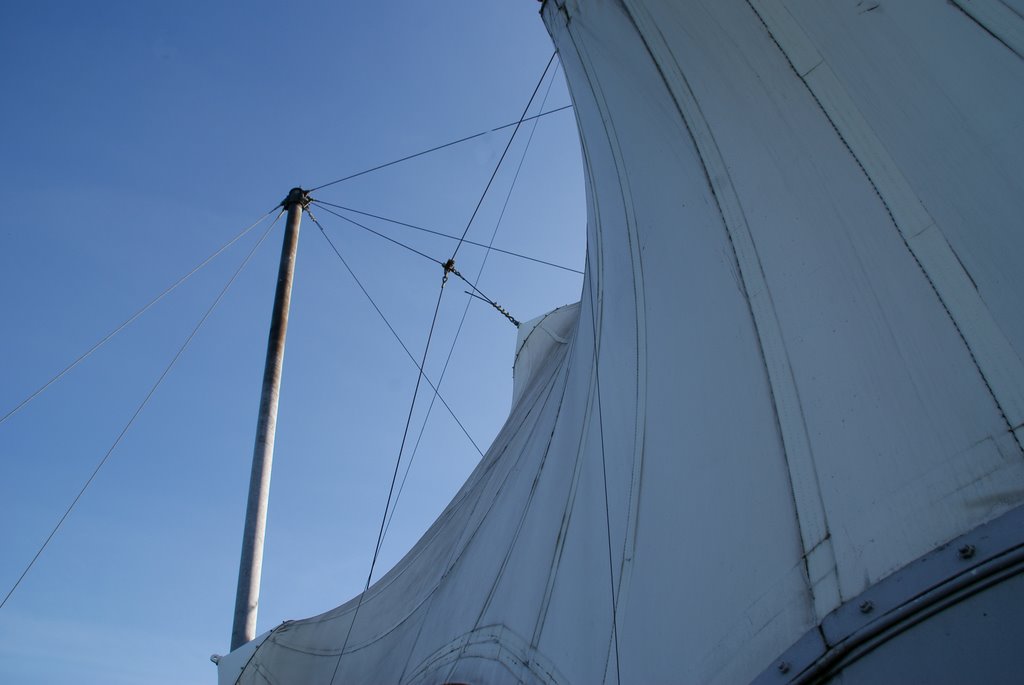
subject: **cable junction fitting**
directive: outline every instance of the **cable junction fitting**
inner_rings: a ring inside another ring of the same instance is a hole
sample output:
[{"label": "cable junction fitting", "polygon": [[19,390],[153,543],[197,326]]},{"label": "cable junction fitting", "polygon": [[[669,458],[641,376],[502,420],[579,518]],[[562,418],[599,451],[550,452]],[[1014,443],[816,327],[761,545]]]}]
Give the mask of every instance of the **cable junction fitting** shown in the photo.
[{"label": "cable junction fitting", "polygon": [[[465,293],[470,296],[480,300],[490,305],[505,317],[516,327],[519,328],[522,323],[515,318],[504,308],[494,301],[482,296],[467,290]],[[457,274],[461,277],[461,274]]]},{"label": "cable junction fitting", "polygon": [[304,190],[300,187],[294,187],[289,192],[285,199],[281,201],[279,206],[287,209],[296,204],[300,205],[303,210],[307,209],[311,201],[309,191]]},{"label": "cable junction fitting", "polygon": [[461,278],[462,278],[461,274],[455,269],[455,263],[454,258],[450,258],[442,265],[444,272],[442,282],[442,286],[447,283],[449,274],[452,273]]}]

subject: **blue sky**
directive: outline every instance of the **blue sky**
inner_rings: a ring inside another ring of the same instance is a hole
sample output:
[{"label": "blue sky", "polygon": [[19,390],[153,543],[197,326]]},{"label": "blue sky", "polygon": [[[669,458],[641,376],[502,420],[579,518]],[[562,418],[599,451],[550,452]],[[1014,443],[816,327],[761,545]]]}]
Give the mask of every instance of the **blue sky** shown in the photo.
[{"label": "blue sky", "polygon": [[[533,1],[313,3],[6,3],[0,11],[0,81],[5,97],[0,134],[0,195],[6,210],[0,226],[0,279],[7,316],[0,344],[0,415],[12,407],[189,269],[274,206],[296,183],[309,188],[416,151],[517,119],[553,50]],[[281,234],[279,224],[215,310],[0,615],[0,683],[214,683],[210,653],[227,651],[254,426]],[[364,582],[415,379],[414,368],[308,219],[303,224],[284,374],[259,630],[326,610],[357,594]],[[0,595],[5,594],[173,355],[257,238],[254,230],[0,427]],[[571,110],[540,119],[494,245],[582,269],[585,211],[579,148]],[[318,198],[451,233],[461,234],[512,129],[506,130],[314,193]],[[473,302],[441,391],[479,445],[488,445],[508,411],[515,329],[485,304]],[[321,222],[413,352],[421,353],[440,278],[438,267],[318,210]],[[474,467],[479,457],[445,411],[435,406],[376,570],[379,577],[415,542]],[[492,253],[479,287],[523,320],[578,298],[581,276]],[[488,242],[532,126],[521,129],[468,237]],[[468,299],[460,283],[448,285],[427,368],[437,378]],[[370,225],[443,260],[453,243],[367,219]],[[463,245],[457,265],[466,276],[478,272],[483,250]],[[559,71],[546,99],[549,110],[570,102]],[[426,413],[422,401],[411,424],[415,435]]]}]

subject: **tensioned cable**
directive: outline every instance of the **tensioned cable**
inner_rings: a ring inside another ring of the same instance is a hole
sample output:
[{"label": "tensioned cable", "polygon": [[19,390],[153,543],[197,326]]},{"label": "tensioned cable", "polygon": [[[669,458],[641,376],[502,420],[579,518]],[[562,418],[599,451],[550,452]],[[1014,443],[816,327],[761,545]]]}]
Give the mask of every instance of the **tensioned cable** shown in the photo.
[{"label": "tensioned cable", "polygon": [[349,265],[317,219],[306,208],[310,218],[320,229],[321,233],[372,306],[410,359],[424,375],[424,379],[437,394],[437,396],[460,428],[480,455],[484,456],[482,451],[434,384],[419,365],[416,359],[390,322],[359,279]]},{"label": "tensioned cable", "polygon": [[557,54],[553,52],[500,158],[483,192],[451,257],[443,266],[444,272],[439,291],[415,385],[385,505],[380,524],[377,542],[364,589],[360,595],[339,654],[331,680],[332,684],[336,676],[365,595],[369,588],[381,545],[388,512],[391,507],[391,503],[404,449],[406,443],[427,357],[435,328],[449,273],[453,271],[455,257],[509,149],[556,55]]},{"label": "tensioned cable", "polygon": [[339,653],[337,662],[331,680],[333,684],[364,597],[370,586],[374,569],[380,552],[387,512],[390,508],[402,456],[406,442],[421,381],[424,375],[423,371],[429,351],[430,345],[435,328],[448,274],[447,269],[443,276],[425,346],[407,417],[399,450],[379,528],[378,537],[364,589],[360,595],[345,637]]},{"label": "tensioned cable", "polygon": [[215,308],[273,228],[284,211],[282,210],[254,245],[192,330],[129,419],[110,447],[95,467],[85,482],[14,584],[0,603],[0,608],[2,608],[32,568],[90,485],[135,421]]},{"label": "tensioned cable", "polygon": [[551,56],[526,105],[495,167],[467,224],[451,257],[450,261],[454,262],[456,256],[486,196],[488,191],[496,176],[507,153],[515,139],[517,133],[525,118],[527,113],[549,70],[558,52],[554,51]]},{"label": "tensioned cable", "polygon": [[365,225],[332,210],[328,207],[321,205],[325,204],[314,200],[312,201],[319,205],[324,211],[337,217],[349,223],[367,231],[431,261],[440,266],[444,266],[443,262],[428,255],[408,245],[366,226]]},{"label": "tensioned cable", "polygon": [[[447,278],[447,273],[442,281],[428,334],[420,367],[405,425],[398,455],[390,486],[385,508],[385,514],[389,510],[394,491],[402,455],[406,443],[421,380],[423,376],[422,370],[425,365],[443,296],[443,291]],[[383,516],[381,523],[374,555],[364,591],[369,588],[375,564],[382,544],[385,521]]]},{"label": "tensioned cable", "polygon": [[[349,207],[313,198],[313,203],[339,209],[419,231],[457,241],[458,237],[439,231]],[[467,239],[463,241],[468,244],[522,259],[581,275],[583,275],[583,271],[523,254],[474,241]]]},{"label": "tensioned cable", "polygon": [[195,266],[171,285],[124,321],[19,403],[0,418],[0,424],[2,424],[96,351],[111,339],[202,268],[236,242],[246,235],[273,213],[273,209],[265,214]]},{"label": "tensioned cable", "polygon": [[[446,676],[439,682],[450,683],[454,672],[473,635],[490,607],[506,571],[527,517],[530,512],[538,483],[552,448],[554,438],[565,403],[565,397],[569,386],[568,379],[573,366],[570,362],[562,365],[565,375],[561,383],[561,395],[554,409],[552,429],[548,436],[532,479],[534,485],[525,496],[525,502],[518,515],[518,520],[505,548],[503,557],[491,580],[491,585],[470,630],[464,634],[455,657],[448,660],[450,664]],[[539,418],[526,436],[526,445],[534,444]],[[524,447],[518,451],[518,455],[512,465],[513,471],[517,468],[528,448]],[[558,382],[553,374],[547,382],[552,391]],[[548,569],[549,577],[558,570],[554,560]],[[541,407],[540,414],[546,414],[547,401],[551,396],[550,392]],[[482,518],[474,532],[479,531],[484,522]],[[499,493],[507,481],[507,476],[499,487]],[[484,516],[489,516],[493,509],[489,508]],[[567,354],[571,360],[572,351],[571,347]],[[569,345],[574,346],[575,338]],[[449,565],[449,571],[453,566]]]},{"label": "tensioned cable", "polygon": [[446,268],[446,273],[451,273],[465,282],[477,293],[480,298],[489,304],[518,327],[520,322],[510,314],[494,300],[490,298],[473,283],[469,281],[453,266],[448,267],[442,262],[414,248],[370,228],[360,223],[331,210],[328,206],[319,208],[353,225],[385,239],[438,265]]},{"label": "tensioned cable", "polygon": [[487,303],[501,314],[517,328],[521,325],[521,322],[514,317],[503,307],[487,296],[477,287],[475,283],[471,282],[457,270],[454,267],[449,270],[470,287],[475,293],[466,292],[470,295]]},{"label": "tensioned cable", "polygon": [[[535,119],[504,201],[502,208],[493,230],[482,261],[473,283],[474,287],[480,281],[496,236],[501,225],[511,197],[519,177],[539,122]],[[384,532],[386,536],[409,474],[437,398],[437,389],[435,389],[435,396],[431,399],[405,470]],[[469,311],[471,298],[466,303],[440,375],[438,379],[438,389],[442,383]],[[557,75],[557,64],[540,105],[540,109],[543,110]],[[481,299],[494,307],[494,303],[469,292],[470,297]]]},{"label": "tensioned cable", "polygon": [[384,168],[458,144],[515,126],[525,121],[546,116],[572,108],[572,103],[561,107],[538,114],[518,122],[513,122],[474,134],[455,140],[382,164],[346,176],[313,188],[306,192],[313,192]]},{"label": "tensioned cable", "polygon": [[[589,297],[591,313],[591,325],[593,337],[594,357],[594,369],[597,399],[598,420],[600,442],[606,527],[607,548],[610,586],[610,597],[612,612],[612,635],[614,643],[616,674],[616,685],[621,685],[620,664],[617,619],[617,601],[616,597],[610,519],[610,508],[608,490],[607,467],[603,421],[603,408],[601,394],[599,363],[599,346],[597,332],[598,319],[595,304],[595,284],[592,280],[589,286]],[[589,263],[589,250],[587,259]]]}]

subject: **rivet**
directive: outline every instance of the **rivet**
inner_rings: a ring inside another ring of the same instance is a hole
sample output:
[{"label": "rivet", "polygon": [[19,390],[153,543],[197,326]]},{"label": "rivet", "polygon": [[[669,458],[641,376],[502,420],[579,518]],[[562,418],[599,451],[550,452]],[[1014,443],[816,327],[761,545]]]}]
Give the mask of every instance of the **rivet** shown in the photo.
[{"label": "rivet", "polygon": [[961,546],[958,550],[958,555],[960,559],[970,559],[975,555],[976,549],[973,544],[968,544]]},{"label": "rivet", "polygon": [[790,672],[790,665],[787,661],[782,661],[778,663],[777,668],[779,672],[784,674]]},{"label": "rivet", "polygon": [[859,608],[860,612],[866,614],[871,612],[874,607],[873,602],[869,600],[866,600],[860,603]]}]

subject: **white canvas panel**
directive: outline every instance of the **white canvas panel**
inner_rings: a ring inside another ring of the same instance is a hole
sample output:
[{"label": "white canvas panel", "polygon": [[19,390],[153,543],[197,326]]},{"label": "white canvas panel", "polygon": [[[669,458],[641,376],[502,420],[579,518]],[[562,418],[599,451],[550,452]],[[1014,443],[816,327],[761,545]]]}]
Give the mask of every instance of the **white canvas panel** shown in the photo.
[{"label": "white canvas panel", "polygon": [[557,48],[575,106],[587,183],[588,257],[581,301],[524,324],[516,351],[514,401],[508,421],[462,490],[407,557],[361,596],[326,614],[280,626],[254,651],[239,681],[366,683],[740,683],[755,679],[804,634],[837,617],[848,602],[927,552],[1022,504],[1024,459],[1016,430],[1024,408],[1024,318],[1020,313],[1024,159],[1022,62],[1013,50],[953,3],[778,0],[546,0],[541,14]]}]

